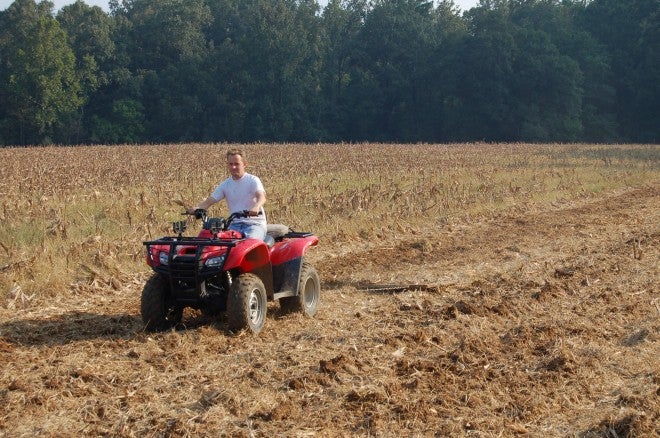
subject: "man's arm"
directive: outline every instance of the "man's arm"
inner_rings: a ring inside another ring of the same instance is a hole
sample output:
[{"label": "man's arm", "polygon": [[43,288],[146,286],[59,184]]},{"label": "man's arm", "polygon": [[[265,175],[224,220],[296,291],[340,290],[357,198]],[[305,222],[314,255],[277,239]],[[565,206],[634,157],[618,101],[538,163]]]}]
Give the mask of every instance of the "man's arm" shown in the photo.
[{"label": "man's arm", "polygon": [[264,191],[258,190],[260,191],[255,192],[255,203],[250,210],[251,215],[258,215],[261,208],[262,208],[266,201],[266,195]]},{"label": "man's arm", "polygon": [[211,206],[218,202],[212,197],[210,196],[202,202],[197,205],[197,206],[190,208],[186,208],[186,213],[191,214],[192,214],[198,209],[208,210]]}]

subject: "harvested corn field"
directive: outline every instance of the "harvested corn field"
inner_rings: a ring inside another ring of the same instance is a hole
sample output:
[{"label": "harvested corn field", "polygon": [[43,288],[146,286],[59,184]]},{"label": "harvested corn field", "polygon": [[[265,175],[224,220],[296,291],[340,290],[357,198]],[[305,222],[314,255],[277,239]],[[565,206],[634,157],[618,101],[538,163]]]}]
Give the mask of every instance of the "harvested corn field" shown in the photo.
[{"label": "harvested corn field", "polygon": [[322,302],[315,318],[282,314],[272,302],[264,330],[258,335],[230,332],[223,317],[215,319],[188,310],[177,330],[146,334],[139,314],[141,289],[149,274],[141,241],[169,233],[170,222],[180,218],[178,201],[199,202],[225,174],[224,153],[229,145],[197,145],[0,149],[1,195],[0,264],[0,434],[4,436],[480,436],[550,436],[609,437],[658,435],[660,407],[658,255],[660,212],[660,153],[656,146],[536,145],[246,145],[249,171],[260,176],[267,188],[269,221],[317,233],[322,241],[307,254],[322,277]]}]

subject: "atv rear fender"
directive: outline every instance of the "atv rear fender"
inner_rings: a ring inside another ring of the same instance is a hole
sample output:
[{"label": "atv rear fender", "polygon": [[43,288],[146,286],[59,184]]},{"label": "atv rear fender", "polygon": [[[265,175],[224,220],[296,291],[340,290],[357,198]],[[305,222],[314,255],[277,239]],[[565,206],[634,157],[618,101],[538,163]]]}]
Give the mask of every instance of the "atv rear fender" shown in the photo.
[{"label": "atv rear fender", "polygon": [[273,266],[278,265],[294,259],[303,257],[307,250],[318,243],[318,237],[310,234],[305,234],[304,237],[298,237],[290,239],[286,239],[281,242],[276,243],[271,250],[270,259]]},{"label": "atv rear fender", "polygon": [[273,280],[274,294],[275,299],[299,295],[298,289],[303,257],[308,249],[318,243],[318,237],[310,234],[301,235],[291,239],[276,243],[271,250],[271,259]]}]

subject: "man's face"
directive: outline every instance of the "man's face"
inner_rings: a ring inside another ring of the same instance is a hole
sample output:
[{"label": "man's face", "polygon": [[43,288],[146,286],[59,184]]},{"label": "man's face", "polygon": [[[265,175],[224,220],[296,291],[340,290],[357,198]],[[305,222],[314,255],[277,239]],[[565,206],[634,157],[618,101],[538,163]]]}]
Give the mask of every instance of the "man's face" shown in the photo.
[{"label": "man's face", "polygon": [[246,170],[246,164],[243,159],[240,155],[229,155],[227,161],[227,166],[230,174],[233,179],[239,179],[245,174]]}]

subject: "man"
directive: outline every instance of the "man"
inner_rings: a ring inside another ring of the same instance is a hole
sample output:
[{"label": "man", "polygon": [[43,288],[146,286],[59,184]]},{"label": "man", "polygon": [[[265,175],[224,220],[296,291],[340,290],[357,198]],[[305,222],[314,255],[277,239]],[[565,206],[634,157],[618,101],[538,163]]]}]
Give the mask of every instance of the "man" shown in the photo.
[{"label": "man", "polygon": [[250,217],[234,219],[229,228],[243,233],[246,237],[263,240],[266,236],[266,216],[263,207],[266,201],[266,194],[262,183],[258,177],[246,172],[247,163],[244,152],[240,149],[233,148],[227,151],[227,166],[230,176],[216,187],[210,196],[195,207],[186,209],[187,214],[193,214],[196,209],[208,210],[208,208],[225,198],[230,213],[241,212],[245,210],[249,211]]}]

